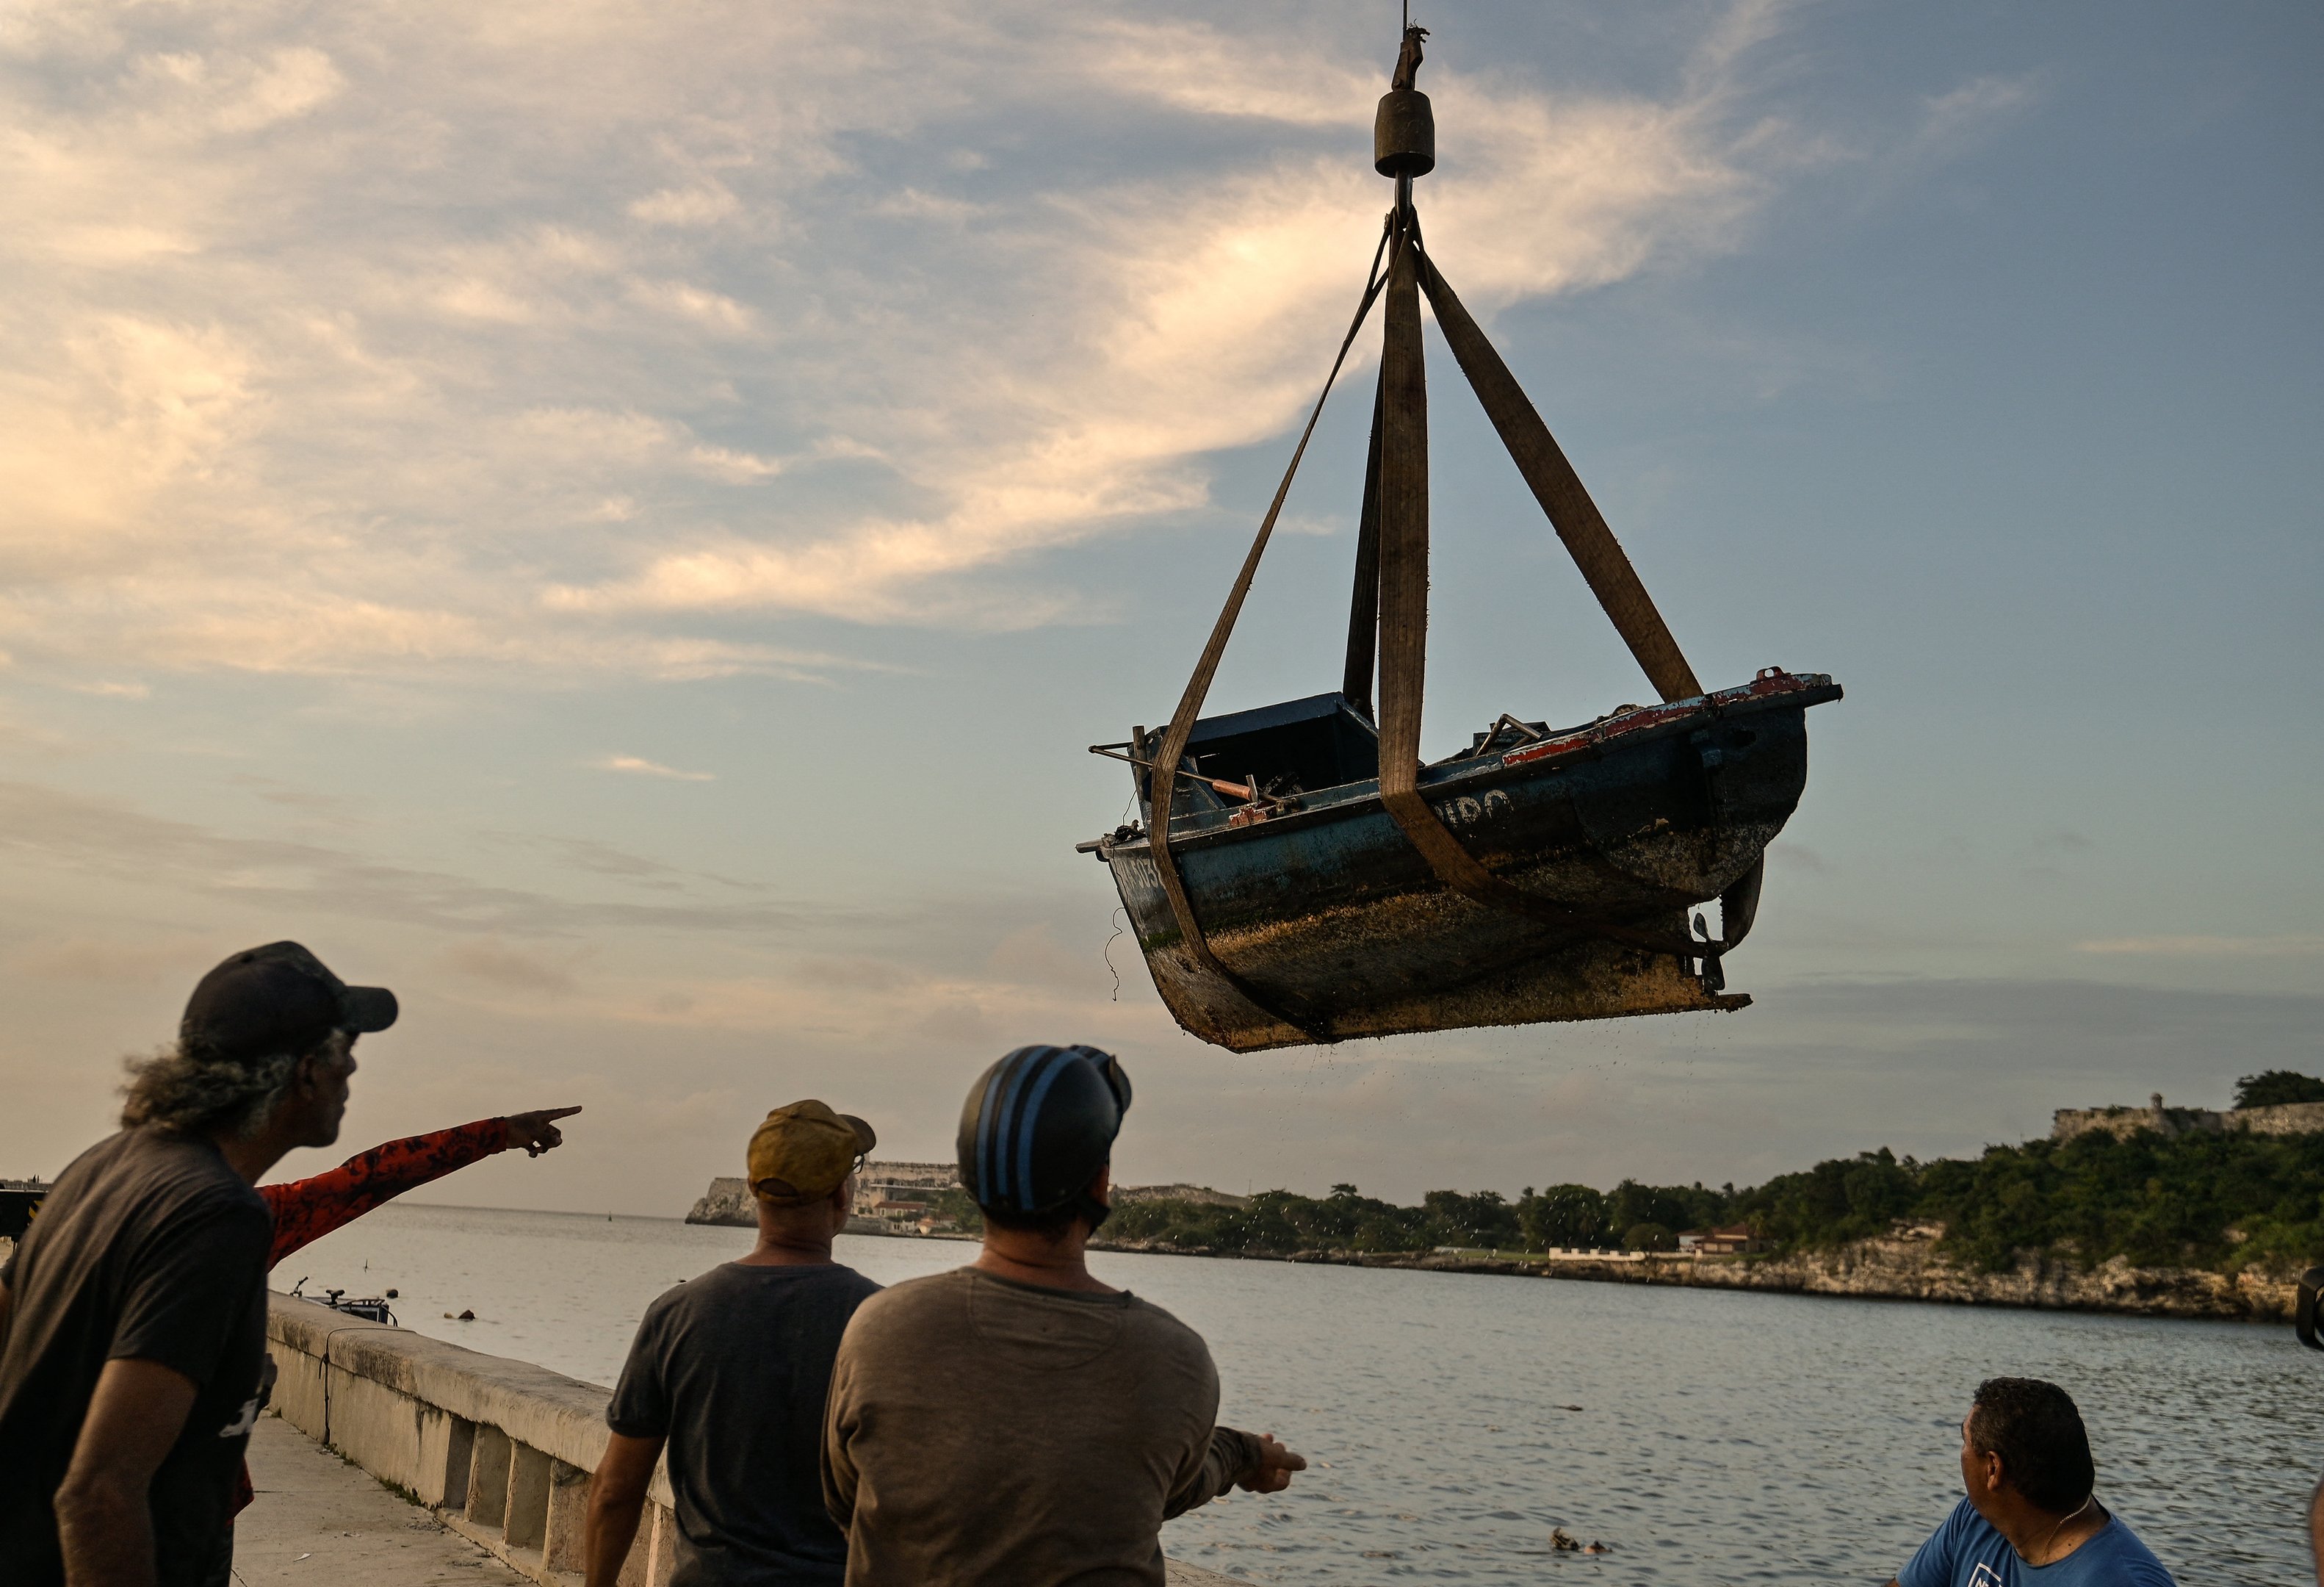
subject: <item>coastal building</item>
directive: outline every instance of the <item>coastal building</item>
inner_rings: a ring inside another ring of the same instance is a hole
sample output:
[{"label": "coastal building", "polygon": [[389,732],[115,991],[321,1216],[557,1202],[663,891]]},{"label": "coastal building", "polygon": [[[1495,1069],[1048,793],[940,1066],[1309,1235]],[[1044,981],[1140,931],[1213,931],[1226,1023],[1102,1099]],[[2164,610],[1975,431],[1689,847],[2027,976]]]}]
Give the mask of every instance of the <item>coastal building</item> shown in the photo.
[{"label": "coastal building", "polygon": [[2147,1107],[2123,1105],[2081,1109],[2054,1110],[2052,1140],[2062,1142],[2086,1133],[2103,1131],[2125,1139],[2142,1129],[2167,1138],[2197,1133],[2220,1133],[2240,1130],[2266,1135],[2290,1135],[2324,1132],[2324,1103],[2298,1103],[2221,1111],[2166,1106],[2162,1093],[2152,1093]]},{"label": "coastal building", "polygon": [[[867,1162],[858,1177],[849,1232],[896,1232],[932,1209],[942,1192],[959,1189],[958,1171],[954,1164],[875,1160]],[[757,1214],[747,1182],[740,1176],[716,1176],[685,1217],[687,1223],[744,1227],[755,1226]]]},{"label": "coastal building", "polygon": [[1698,1229],[1681,1232],[1676,1237],[1679,1252],[1702,1256],[1718,1256],[1756,1253],[1765,1247],[1746,1223],[1719,1228]]},{"label": "coastal building", "polygon": [[[955,1164],[874,1160],[867,1161],[858,1176],[850,1233],[932,1232],[954,1227],[939,1211],[946,1195],[962,1189]],[[687,1223],[747,1227],[756,1225],[755,1210],[747,1183],[739,1176],[717,1176],[685,1217]],[[1241,1207],[1250,1198],[1192,1184],[1118,1186],[1113,1194],[1118,1205],[1167,1199],[1213,1206]],[[934,1229],[920,1227],[933,1216]]]}]

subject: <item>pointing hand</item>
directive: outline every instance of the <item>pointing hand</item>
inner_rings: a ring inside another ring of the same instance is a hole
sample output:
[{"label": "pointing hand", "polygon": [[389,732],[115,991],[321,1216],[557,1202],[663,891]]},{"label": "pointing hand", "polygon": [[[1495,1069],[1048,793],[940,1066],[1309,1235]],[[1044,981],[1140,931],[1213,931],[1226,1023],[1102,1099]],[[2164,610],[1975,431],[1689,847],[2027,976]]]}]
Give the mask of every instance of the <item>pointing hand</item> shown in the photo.
[{"label": "pointing hand", "polygon": [[1293,1472],[1306,1470],[1307,1461],[1276,1440],[1271,1434],[1259,1436],[1259,1455],[1257,1463],[1237,1479],[1237,1485],[1250,1491],[1262,1493],[1281,1491],[1288,1487]]},{"label": "pointing hand", "polygon": [[508,1147],[523,1146],[529,1156],[536,1157],[561,1144],[564,1136],[552,1121],[582,1112],[579,1105],[540,1110],[509,1117],[506,1121]]}]

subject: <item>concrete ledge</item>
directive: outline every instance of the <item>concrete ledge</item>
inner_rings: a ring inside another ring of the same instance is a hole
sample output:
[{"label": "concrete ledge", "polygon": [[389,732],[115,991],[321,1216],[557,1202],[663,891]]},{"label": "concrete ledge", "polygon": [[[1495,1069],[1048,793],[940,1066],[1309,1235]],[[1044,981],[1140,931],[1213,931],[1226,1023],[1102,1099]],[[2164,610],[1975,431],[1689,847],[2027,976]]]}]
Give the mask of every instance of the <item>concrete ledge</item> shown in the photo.
[{"label": "concrete ledge", "polygon": [[[447,1525],[537,1582],[579,1582],[589,1481],[609,1438],[604,1418],[609,1390],[525,1362],[494,1357],[277,1294],[270,1296],[268,1333],[279,1372],[273,1405],[286,1421],[435,1513]],[[623,1587],[665,1587],[672,1572],[676,1528],[665,1471],[657,1469],[637,1546],[622,1576]]]},{"label": "concrete ledge", "polygon": [[[611,1391],[525,1362],[485,1354],[398,1328],[347,1316],[314,1303],[271,1294],[267,1333],[279,1372],[272,1405],[282,1419],[435,1514],[443,1523],[535,1582],[579,1587],[590,1479],[610,1436],[604,1419]],[[622,1587],[667,1587],[673,1571],[677,1531],[666,1470],[658,1467],[650,1488],[648,1512],[621,1580]],[[1231,1579],[1171,1561],[1167,1576],[1174,1587],[1218,1587]]]}]

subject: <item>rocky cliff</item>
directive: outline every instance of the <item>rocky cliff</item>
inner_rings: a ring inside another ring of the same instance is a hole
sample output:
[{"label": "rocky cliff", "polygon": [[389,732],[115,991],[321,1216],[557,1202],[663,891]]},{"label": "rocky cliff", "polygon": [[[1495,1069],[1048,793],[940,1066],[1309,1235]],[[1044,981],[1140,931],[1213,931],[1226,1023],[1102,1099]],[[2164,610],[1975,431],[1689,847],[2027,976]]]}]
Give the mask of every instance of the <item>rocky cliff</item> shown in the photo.
[{"label": "rocky cliff", "polygon": [[[685,1217],[686,1223],[755,1228],[757,1223],[755,1202],[743,1177],[714,1177],[708,1188]],[[851,1216],[844,1232],[856,1234],[891,1234],[902,1232],[892,1221],[862,1213],[867,1199],[865,1191],[859,1187],[856,1215]],[[873,1188],[873,1195],[889,1187],[884,1181]]]},{"label": "rocky cliff", "polygon": [[[2015,1269],[1991,1275],[1953,1265],[1926,1240],[1895,1239],[1857,1242],[1833,1251],[1765,1258],[1519,1260],[1429,1255],[1305,1250],[1258,1259],[1636,1284],[1767,1290],[1779,1292],[2106,1312],[2147,1315],[2279,1322],[2290,1319],[2297,1295],[2294,1279],[2254,1273],[2226,1275],[2190,1269],[2135,1268],[2120,1258],[2089,1269],[2054,1256],[2021,1256]],[[1194,1255],[1233,1255],[1204,1249],[1179,1251],[1158,1242],[1119,1242],[1114,1248]]]},{"label": "rocky cliff", "polygon": [[714,1177],[706,1193],[685,1216],[686,1223],[754,1227],[756,1223],[755,1207],[745,1179],[735,1177]]},{"label": "rocky cliff", "polygon": [[[859,1216],[850,1224],[851,1232],[896,1232],[890,1223],[867,1215],[883,1195],[905,1200],[931,1192],[960,1188],[957,1169],[951,1164],[868,1162],[859,1178],[856,1208]],[[744,1178],[716,1176],[684,1219],[687,1223],[755,1227],[755,1206]],[[1205,1204],[1235,1207],[1245,1205],[1250,1199],[1195,1185],[1118,1186],[1114,1195],[1120,1204],[1157,1199],[1182,1200]]]}]

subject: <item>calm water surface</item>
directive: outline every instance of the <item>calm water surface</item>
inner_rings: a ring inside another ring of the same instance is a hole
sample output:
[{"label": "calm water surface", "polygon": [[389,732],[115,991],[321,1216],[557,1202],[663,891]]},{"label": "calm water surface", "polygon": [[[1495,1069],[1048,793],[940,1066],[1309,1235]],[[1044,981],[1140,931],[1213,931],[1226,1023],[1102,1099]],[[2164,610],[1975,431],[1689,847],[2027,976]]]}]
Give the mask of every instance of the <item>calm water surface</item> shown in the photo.
[{"label": "calm water surface", "polygon": [[[2001,1372],[2057,1379],[2080,1402],[2097,1445],[2101,1494],[2187,1582],[2283,1583],[2305,1581],[2303,1503],[2324,1458],[2314,1414],[2324,1367],[2278,1328],[1098,1252],[1093,1269],[1169,1309],[1206,1335],[1223,1379],[1222,1421],[1278,1435],[1318,1463],[1282,1496],[1237,1495],[1167,1525],[1168,1553],[1253,1582],[1329,1584],[1563,1581],[1572,1583],[1885,1582],[1959,1496],[1957,1421],[1977,1380]],[[398,1315],[419,1332],[610,1385],[644,1306],[663,1289],[748,1249],[749,1232],[656,1220],[393,1204],[306,1249],[276,1271],[276,1287],[399,1288]],[[973,1254],[964,1242],[847,1237],[839,1258],[882,1283],[939,1271]],[[1553,1555],[1548,1539],[1554,1527],[1614,1548],[1594,1558]]]}]

